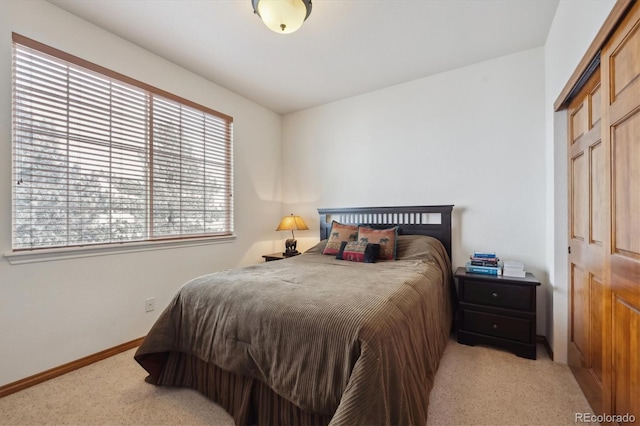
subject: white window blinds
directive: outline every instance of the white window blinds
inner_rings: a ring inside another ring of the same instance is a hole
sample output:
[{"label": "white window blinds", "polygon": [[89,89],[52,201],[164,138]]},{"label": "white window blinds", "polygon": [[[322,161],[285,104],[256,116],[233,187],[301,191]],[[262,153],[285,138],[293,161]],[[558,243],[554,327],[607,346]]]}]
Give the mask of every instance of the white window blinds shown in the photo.
[{"label": "white window blinds", "polygon": [[13,250],[59,247],[231,234],[233,230],[232,175],[232,119],[221,114],[14,34],[13,103]]}]

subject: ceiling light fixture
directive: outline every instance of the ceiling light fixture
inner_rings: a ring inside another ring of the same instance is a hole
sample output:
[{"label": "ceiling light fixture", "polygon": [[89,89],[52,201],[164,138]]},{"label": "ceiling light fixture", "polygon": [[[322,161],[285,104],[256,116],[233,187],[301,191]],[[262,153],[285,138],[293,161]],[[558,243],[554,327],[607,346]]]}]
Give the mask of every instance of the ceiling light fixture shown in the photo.
[{"label": "ceiling light fixture", "polygon": [[299,29],[310,14],[312,6],[311,0],[251,0],[254,11],[262,20],[268,28],[277,33],[286,34],[292,33]]}]

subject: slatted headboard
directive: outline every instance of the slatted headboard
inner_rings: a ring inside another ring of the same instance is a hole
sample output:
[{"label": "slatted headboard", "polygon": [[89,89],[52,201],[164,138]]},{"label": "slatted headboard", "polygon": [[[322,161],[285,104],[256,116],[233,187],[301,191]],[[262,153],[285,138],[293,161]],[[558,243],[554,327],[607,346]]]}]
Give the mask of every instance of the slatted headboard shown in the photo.
[{"label": "slatted headboard", "polygon": [[336,208],[324,208],[318,209],[320,224],[320,239],[328,239],[332,221],[348,224],[360,224],[375,227],[384,227],[399,226],[398,235],[404,235],[414,234],[431,236],[441,241],[451,260],[451,213],[454,205],[440,205],[436,206],[414,206],[380,207]]}]

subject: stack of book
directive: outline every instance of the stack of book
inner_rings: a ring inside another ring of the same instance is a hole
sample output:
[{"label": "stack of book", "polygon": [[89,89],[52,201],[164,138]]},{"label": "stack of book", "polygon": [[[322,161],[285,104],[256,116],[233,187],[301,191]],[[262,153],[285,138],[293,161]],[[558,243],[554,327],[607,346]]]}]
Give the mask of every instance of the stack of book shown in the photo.
[{"label": "stack of book", "polygon": [[503,275],[513,277],[525,277],[526,273],[524,269],[524,263],[516,261],[506,260],[503,266]]},{"label": "stack of book", "polygon": [[470,261],[466,263],[466,271],[470,273],[486,274],[491,275],[502,275],[502,268],[500,261],[495,252],[490,252],[474,251],[473,255],[470,256]]}]

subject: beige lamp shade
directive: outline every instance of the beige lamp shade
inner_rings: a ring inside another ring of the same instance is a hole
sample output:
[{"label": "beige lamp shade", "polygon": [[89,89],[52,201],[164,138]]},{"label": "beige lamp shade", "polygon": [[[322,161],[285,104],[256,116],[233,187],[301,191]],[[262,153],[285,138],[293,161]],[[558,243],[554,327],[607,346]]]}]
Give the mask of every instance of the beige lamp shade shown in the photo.
[{"label": "beige lamp shade", "polygon": [[292,213],[291,215],[283,217],[278,226],[276,231],[291,230],[293,233],[293,230],[307,230],[309,229],[303,219],[299,216],[294,216]]}]

